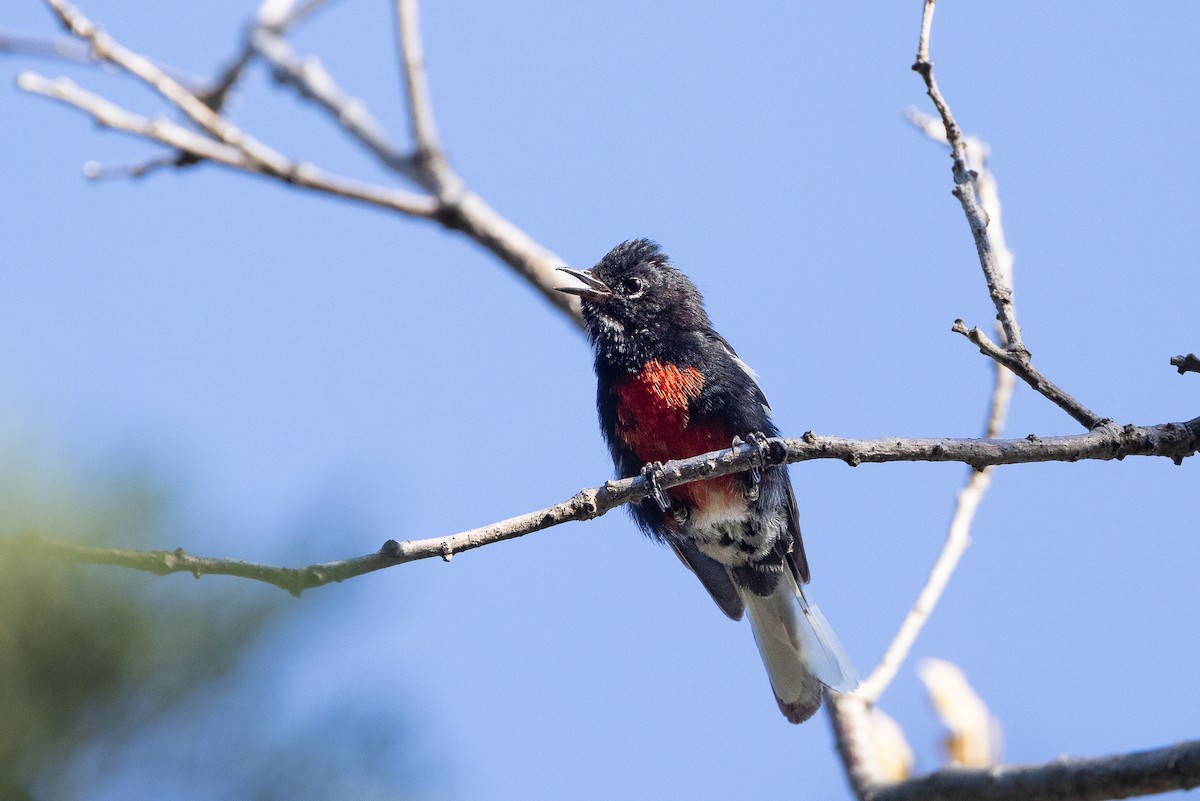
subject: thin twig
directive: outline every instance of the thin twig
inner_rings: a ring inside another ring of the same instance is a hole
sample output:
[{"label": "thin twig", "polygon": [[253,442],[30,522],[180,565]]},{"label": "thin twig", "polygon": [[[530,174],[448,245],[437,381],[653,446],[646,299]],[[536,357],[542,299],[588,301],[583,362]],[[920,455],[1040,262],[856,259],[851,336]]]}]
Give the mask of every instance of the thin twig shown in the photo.
[{"label": "thin twig", "polygon": [[[978,201],[989,222],[987,230],[997,269],[1004,284],[1011,289],[1015,286],[1012,269],[1014,258],[1012,252],[1008,247],[1001,220],[1002,207],[999,199],[997,183],[988,165],[991,150],[987,143],[975,136],[963,136],[967,167],[974,175]],[[930,140],[949,146],[946,129],[942,121],[911,106],[905,113],[907,120]],[[1004,339],[1002,327],[997,320],[997,326],[1001,329],[1000,338]]]},{"label": "thin twig", "polygon": [[243,150],[214,140],[200,133],[164,119],[151,119],[134,114],[77,86],[67,79],[52,80],[26,71],[18,76],[18,86],[25,91],[60,101],[86,112],[101,126],[139,136],[168,145],[197,158],[246,172],[267,176],[297,187],[321,192],[423,218],[433,218],[439,209],[434,199],[391,188],[368,184],[332,174],[314,166],[285,160],[270,171],[264,170],[260,164],[248,158]]},{"label": "thin twig", "polygon": [[964,336],[979,348],[980,352],[1009,369],[1039,393],[1058,406],[1074,419],[1089,429],[1104,425],[1112,421],[1101,417],[1086,407],[1047,378],[1031,365],[1029,360],[995,343],[983,332],[978,328],[967,329],[962,319],[955,321],[951,330]]},{"label": "thin twig", "polygon": [[953,161],[954,195],[959,199],[970,226],[989,293],[997,310],[997,318],[1002,326],[1010,349],[1016,353],[1027,353],[1016,318],[1011,286],[1006,283],[996,263],[995,255],[987,235],[987,216],[977,201],[974,173],[968,169],[966,148],[961,131],[938,87],[929,55],[929,46],[933,13],[937,0],[925,0],[917,56],[912,68],[923,77],[929,95],[943,122]]},{"label": "thin twig", "polygon": [[[106,165],[93,161],[86,162],[83,166],[84,175],[90,180],[97,181],[120,179],[140,179],[160,169],[181,167],[188,157],[179,151],[173,151],[168,153],[129,164]],[[193,159],[191,163],[196,163]]]},{"label": "thin twig", "polygon": [[[617,507],[648,496],[646,480],[639,475],[584,489],[556,505],[449,536],[387,544],[377,553],[342,561],[292,569],[253,564],[236,560],[195,557],[179,552],[114,551],[62,544],[54,546],[58,553],[83,561],[117,564],[152,572],[191,572],[196,575],[214,574],[233,575],[264,581],[294,592],[415,560],[436,557],[447,559],[456,554],[573,521],[591,520]],[[807,434],[800,438],[768,439],[768,462],[778,464],[835,458],[850,464],[923,461],[936,462],[963,462],[980,469],[990,465],[1090,459],[1109,460],[1134,455],[1161,456],[1179,462],[1200,450],[1200,417],[1190,421],[1145,427],[1115,425],[1072,436],[1002,440],[990,439],[900,439],[856,440]],[[659,481],[663,489],[748,470],[759,456],[757,447],[743,443],[735,448],[665,463]]]},{"label": "thin twig", "polygon": [[329,0],[307,0],[304,2],[299,2],[294,8],[292,14],[288,17],[283,26],[284,31],[298,24],[305,19],[328,4]]},{"label": "thin twig", "polygon": [[255,50],[271,67],[275,81],[293,87],[302,98],[313,101],[334,118],[340,126],[391,170],[431,192],[436,189],[425,172],[419,169],[411,156],[403,153],[387,138],[382,126],[370,112],[362,101],[345,93],[328,72],[320,60],[313,57],[298,58],[286,39],[268,30],[255,31],[252,39]]},{"label": "thin twig", "polygon": [[223,111],[234,88],[237,84],[255,55],[255,51],[248,36],[238,52],[207,87],[196,94],[210,109],[219,114]]},{"label": "thin twig", "polygon": [[995,766],[984,768],[946,768],[922,777],[871,789],[864,801],[1099,801],[1190,789],[1200,786],[1200,741],[1190,741],[1163,748],[1108,757],[1076,759],[1062,758],[1046,764],[1025,766]]},{"label": "thin twig", "polygon": [[495,210],[479,196],[469,190],[444,159],[440,160],[435,171],[417,161],[416,157],[404,154],[382,134],[380,127],[364,104],[344,92],[318,61],[310,58],[298,59],[284,40],[265,34],[255,38],[261,46],[260,55],[275,67],[277,79],[295,88],[301,97],[314,101],[388,168],[437,196],[439,205],[438,221],[448,228],[462,232],[508,265],[578,326],[582,325],[578,298],[554,290],[561,282],[561,274],[556,270],[566,262]]},{"label": "thin twig", "polygon": [[246,69],[258,53],[255,39],[260,34],[281,38],[284,33],[325,4],[326,0],[312,0],[298,7],[295,0],[263,0],[255,17],[255,21],[243,37],[241,46],[235,55],[205,90],[197,93],[206,104],[218,113],[222,111],[232,90],[240,80]]},{"label": "thin twig", "polygon": [[395,7],[397,34],[403,67],[402,77],[407,96],[410,124],[418,162],[436,176],[443,167],[444,160],[436,127],[425,68],[422,44],[419,28],[418,0],[396,0]]},{"label": "thin twig", "polygon": [[287,31],[327,4],[328,0],[307,0],[303,2],[296,0],[263,0],[256,17],[256,26],[281,34]]},{"label": "thin twig", "polygon": [[[71,64],[98,67],[106,70],[111,69],[112,65],[99,58],[92,50],[90,46],[76,38],[62,37],[52,39],[42,38],[6,29],[0,28],[0,54],[22,55],[48,59]],[[185,87],[197,88],[205,85],[206,81],[203,77],[156,60],[152,62],[161,70]]]},{"label": "thin twig", "polygon": [[190,119],[214,137],[225,144],[240,150],[256,165],[256,171],[286,175],[291,165],[287,158],[239,129],[216,111],[198,95],[181,84],[147,58],[125,47],[98,27],[80,11],[65,0],[46,0],[66,29],[90,45],[95,56],[113,64],[145,83],[178,108]]},{"label": "thin twig", "polygon": [[390,540],[377,552],[358,557],[296,568],[281,567],[232,559],[202,557],[186,553],[182,548],[172,551],[142,551],[91,547],[55,540],[28,538],[16,541],[44,547],[58,557],[72,561],[116,565],[161,575],[187,571],[197,578],[203,575],[227,575],[265,582],[298,595],[303,591],[412,561],[436,557],[448,561],[458,553],[520,536],[569,521],[592,519],[624,503],[634,495],[646,496],[646,490],[630,481],[611,491],[608,486],[583,490],[565,501],[545,509],[511,518],[494,524],[445,537],[401,542]]},{"label": "thin twig", "polygon": [[72,64],[91,65],[99,63],[98,59],[94,57],[89,48],[75,39],[63,37],[52,40],[40,39],[5,29],[0,28],[0,53],[29,56],[67,62]]},{"label": "thin twig", "polygon": [[[382,139],[369,146],[392,169],[431,192],[432,198],[343,179],[302,163],[295,163],[236,127],[207,104],[207,92],[195,93],[181,85],[146,58],[121,46],[65,0],[46,0],[69,31],[90,45],[93,54],[149,84],[219,142],[201,142],[199,138],[180,134],[186,129],[156,120],[152,126],[147,120],[64,82],[48,92],[49,82],[30,75],[26,83],[48,89],[37,93],[67,102],[91,113],[102,102],[108,119],[120,119],[129,125],[112,127],[171,145],[171,139],[187,139],[195,148],[183,151],[197,160],[217,157],[216,162],[245,171],[272,176],[291,184],[389,208],[405,214],[432,219],[448,229],[461,232],[507,264],[577,325],[582,325],[578,298],[554,290],[562,281],[556,270],[566,262],[488,205],[481,197],[469,191],[443,158],[425,159],[419,163],[396,154],[394,147],[386,157]],[[407,58],[418,66],[415,91],[425,105],[429,102],[420,59],[419,32],[414,25],[405,28],[404,40],[412,39]],[[341,121],[359,119],[344,102],[347,96],[327,91],[312,91],[312,96]],[[437,146],[436,133],[430,138],[432,116],[428,109],[418,112],[425,143]],[[310,72],[287,77],[296,87],[312,87]],[[365,145],[365,127],[342,124]],[[310,10],[320,4],[314,1],[301,5],[299,10]],[[219,144],[241,151],[236,157]],[[331,78],[326,90],[337,88]],[[291,21],[301,12],[292,10]],[[414,165],[420,176],[411,175]]]}]

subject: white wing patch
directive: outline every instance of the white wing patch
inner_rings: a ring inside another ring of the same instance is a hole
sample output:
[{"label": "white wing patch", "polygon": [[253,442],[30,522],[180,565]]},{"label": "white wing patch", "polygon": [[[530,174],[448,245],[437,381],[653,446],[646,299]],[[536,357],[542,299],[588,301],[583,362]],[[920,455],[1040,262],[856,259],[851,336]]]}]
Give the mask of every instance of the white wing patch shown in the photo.
[{"label": "white wing patch", "polygon": [[769,416],[773,416],[772,410],[765,396],[758,384],[759,374],[737,355],[723,338],[717,336],[717,340],[730,358],[751,380],[758,389],[759,394],[763,399],[762,407]]}]

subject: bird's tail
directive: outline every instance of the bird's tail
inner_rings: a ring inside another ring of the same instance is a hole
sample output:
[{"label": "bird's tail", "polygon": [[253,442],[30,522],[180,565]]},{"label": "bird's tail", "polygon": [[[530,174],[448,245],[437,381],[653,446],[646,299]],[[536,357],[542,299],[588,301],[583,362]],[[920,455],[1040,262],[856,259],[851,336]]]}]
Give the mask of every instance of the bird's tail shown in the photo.
[{"label": "bird's tail", "polygon": [[840,643],[817,606],[808,602],[801,587],[786,572],[773,593],[766,596],[757,595],[744,588],[740,589],[758,647],[780,709],[791,723],[800,723],[812,716],[821,705],[823,686],[839,692],[849,692],[859,685],[859,677]]}]

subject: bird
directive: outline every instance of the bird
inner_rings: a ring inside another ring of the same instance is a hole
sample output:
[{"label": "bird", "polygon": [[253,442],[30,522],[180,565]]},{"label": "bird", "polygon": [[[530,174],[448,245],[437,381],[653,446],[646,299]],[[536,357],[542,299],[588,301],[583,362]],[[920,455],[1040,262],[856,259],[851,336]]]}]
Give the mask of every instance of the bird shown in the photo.
[{"label": "bird", "polygon": [[[554,289],[579,297],[583,322],[594,353],[600,426],[619,478],[645,476],[650,494],[629,508],[643,533],[670,546],[729,618],[739,621],[746,613],[780,711],[791,723],[803,723],[820,708],[825,687],[845,694],[859,684],[854,666],[816,604],[806,594],[810,571],[799,528],[796,498],[785,465],[767,463],[768,438],[778,436],[771,409],[753,371],[713,327],[698,289],[652,240],[638,238],[618,244],[589,271],[558,267],[580,283]],[[664,462],[729,448],[745,442],[755,446],[755,468],[744,472],[662,489],[657,482]]]}]

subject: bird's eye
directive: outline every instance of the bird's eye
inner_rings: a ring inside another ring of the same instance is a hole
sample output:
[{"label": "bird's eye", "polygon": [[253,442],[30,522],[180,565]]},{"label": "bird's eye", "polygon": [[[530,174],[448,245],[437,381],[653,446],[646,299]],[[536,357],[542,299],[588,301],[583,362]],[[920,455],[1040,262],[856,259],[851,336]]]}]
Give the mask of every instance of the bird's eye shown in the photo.
[{"label": "bird's eye", "polygon": [[639,297],[643,294],[644,288],[642,280],[636,277],[631,277],[626,279],[622,283],[622,289],[625,295],[630,298],[635,298]]}]

